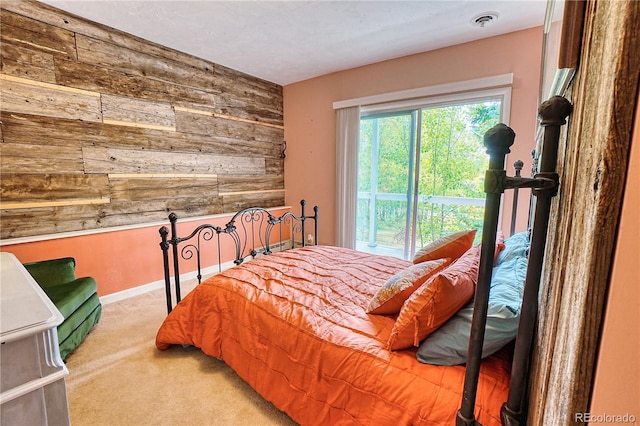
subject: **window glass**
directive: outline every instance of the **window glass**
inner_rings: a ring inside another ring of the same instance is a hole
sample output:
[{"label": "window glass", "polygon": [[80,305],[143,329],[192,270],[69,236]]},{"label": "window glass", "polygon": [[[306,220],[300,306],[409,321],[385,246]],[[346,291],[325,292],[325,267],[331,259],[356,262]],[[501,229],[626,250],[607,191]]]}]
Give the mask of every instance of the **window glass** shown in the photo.
[{"label": "window glass", "polygon": [[422,246],[450,233],[465,229],[477,229],[480,239],[484,209],[483,179],[489,160],[483,145],[483,134],[500,121],[502,99],[489,98],[464,101],[441,105],[427,105],[409,110],[361,116],[358,168],[358,188],[356,248],[365,251],[393,255],[408,259]]}]

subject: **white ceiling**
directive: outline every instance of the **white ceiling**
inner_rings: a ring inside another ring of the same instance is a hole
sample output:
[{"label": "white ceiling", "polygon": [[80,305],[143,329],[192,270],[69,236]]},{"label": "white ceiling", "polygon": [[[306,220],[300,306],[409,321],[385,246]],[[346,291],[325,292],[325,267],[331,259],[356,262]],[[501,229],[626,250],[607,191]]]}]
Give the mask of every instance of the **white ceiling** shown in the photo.
[{"label": "white ceiling", "polygon": [[[375,1],[366,0],[334,1],[283,1],[185,1],[44,0],[49,4],[85,18],[269,81],[284,85],[333,72],[536,26],[543,25],[547,0],[511,0],[505,1],[453,0]],[[472,25],[473,18],[486,12],[497,12],[498,19],[483,28]]]}]

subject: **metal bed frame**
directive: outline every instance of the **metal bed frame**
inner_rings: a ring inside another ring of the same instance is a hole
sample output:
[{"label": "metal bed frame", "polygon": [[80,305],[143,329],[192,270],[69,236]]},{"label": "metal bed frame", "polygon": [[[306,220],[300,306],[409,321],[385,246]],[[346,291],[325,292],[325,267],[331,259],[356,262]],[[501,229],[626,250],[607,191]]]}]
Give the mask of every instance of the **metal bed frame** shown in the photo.
[{"label": "metal bed frame", "polygon": [[501,420],[504,425],[514,426],[527,423],[524,407],[527,393],[530,356],[537,320],[539,285],[542,271],[551,203],[551,199],[557,195],[559,184],[559,176],[556,171],[560,129],[573,107],[564,97],[555,96],[540,105],[538,112],[541,126],[544,130],[538,169],[533,178],[507,177],[504,169],[505,157],[514,141],[515,133],[505,125],[498,125],[485,134],[485,145],[490,156],[489,168],[485,178],[485,215],[479,272],[474,301],[474,308],[461,407],[458,412],[456,426],[469,426],[476,425],[474,410],[486,321],[495,242],[501,197],[505,189],[532,188],[532,194],[535,198],[528,266],[526,274],[521,313],[512,366],[508,399],[501,409]]},{"label": "metal bed frame", "polygon": [[[461,405],[456,417],[456,426],[477,426],[474,412],[488,308],[489,292],[492,274],[495,242],[502,195],[506,189],[514,189],[514,195],[511,234],[515,229],[515,214],[519,188],[532,188],[531,208],[534,212],[530,232],[530,247],[518,333],[516,339],[510,382],[508,399],[501,408],[502,425],[514,426],[526,423],[526,403],[530,357],[537,319],[539,286],[544,258],[551,201],[558,191],[559,177],[556,171],[557,154],[561,128],[573,107],[564,97],[555,96],[541,105],[538,111],[543,134],[542,147],[532,178],[521,177],[522,162],[515,161],[516,176],[508,177],[505,168],[505,159],[515,138],[514,131],[502,123],[487,131],[484,137],[484,143],[490,158],[485,178],[485,212],[478,278],[474,300],[474,309]],[[181,300],[179,262],[180,258],[188,260],[196,256],[198,283],[202,280],[201,253],[206,243],[215,240],[218,254],[218,269],[221,270],[221,235],[230,235],[235,245],[236,256],[233,262],[237,265],[249,257],[271,253],[274,248],[285,249],[298,245],[305,246],[305,222],[311,218],[314,222],[314,245],[318,240],[318,207],[313,207],[314,215],[305,215],[305,201],[302,200],[300,217],[288,212],[277,218],[266,209],[257,207],[241,210],[223,227],[206,224],[199,226],[186,237],[177,237],[177,215],[170,213],[171,239],[167,227],[160,228],[168,312],[172,311],[169,248],[172,250],[176,303]],[[291,238],[283,241],[283,226],[289,227]],[[273,245],[272,238],[275,229],[279,229],[279,241]],[[177,246],[193,238],[195,242],[188,243],[179,250]],[[296,241],[295,235],[301,235],[300,241]]]},{"label": "metal bed frame", "polygon": [[[203,224],[197,227],[186,237],[178,237],[177,225],[178,217],[174,212],[169,215],[172,238],[168,238],[169,230],[165,225],[158,229],[161,237],[160,246],[163,254],[164,277],[167,308],[168,313],[172,312],[171,275],[169,263],[169,248],[172,247],[173,269],[173,278],[175,286],[176,303],[181,302],[180,275],[179,259],[189,260],[196,256],[198,285],[202,280],[202,254],[204,249],[216,249],[218,272],[222,270],[222,253],[221,236],[227,235],[232,239],[235,250],[234,264],[239,265],[249,257],[254,258],[262,254],[267,255],[277,251],[298,246],[307,246],[305,221],[314,220],[313,245],[318,243],[318,206],[313,207],[314,215],[305,215],[306,200],[301,200],[301,213],[299,217],[289,211],[276,218],[267,208],[251,207],[239,211],[222,227],[209,224]],[[178,245],[195,237],[195,242],[190,242],[178,250]],[[285,230],[288,230],[289,238],[284,238]],[[277,242],[272,242],[275,236]]]}]

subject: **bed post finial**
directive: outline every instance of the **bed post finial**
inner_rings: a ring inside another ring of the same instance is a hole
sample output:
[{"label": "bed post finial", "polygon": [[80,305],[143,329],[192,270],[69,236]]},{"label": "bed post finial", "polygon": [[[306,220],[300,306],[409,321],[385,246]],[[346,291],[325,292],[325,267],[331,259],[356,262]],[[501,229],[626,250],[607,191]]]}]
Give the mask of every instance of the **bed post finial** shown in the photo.
[{"label": "bed post finial", "polygon": [[538,166],[538,175],[547,177],[546,174],[555,173],[557,160],[557,154],[560,136],[561,126],[566,124],[566,119],[572,111],[573,106],[566,98],[559,96],[554,96],[540,105],[538,111],[538,117],[541,125],[544,129],[543,143]]},{"label": "bed post finial", "polygon": [[488,194],[501,194],[505,188],[506,171],[504,169],[505,161],[505,157],[510,151],[510,147],[514,144],[515,133],[510,127],[502,123],[500,123],[487,131],[484,136],[484,143],[486,150],[490,157],[489,162],[489,166],[485,178],[485,192]]},{"label": "bed post finial", "polygon": [[553,97],[544,102],[539,106],[538,113],[540,120],[540,125],[544,127],[549,126],[561,126],[566,124],[566,119],[570,114],[572,112],[573,106],[567,99],[561,96],[553,96]]},{"label": "bed post finial", "polygon": [[515,132],[508,126],[502,123],[501,122],[487,131],[484,136],[484,144],[488,152],[491,156],[496,155],[504,156],[510,152],[509,148],[513,145],[515,137]]},{"label": "bed post finial", "polygon": [[515,171],[515,176],[521,176],[521,172],[524,166],[524,162],[521,160],[516,160],[513,164]]}]

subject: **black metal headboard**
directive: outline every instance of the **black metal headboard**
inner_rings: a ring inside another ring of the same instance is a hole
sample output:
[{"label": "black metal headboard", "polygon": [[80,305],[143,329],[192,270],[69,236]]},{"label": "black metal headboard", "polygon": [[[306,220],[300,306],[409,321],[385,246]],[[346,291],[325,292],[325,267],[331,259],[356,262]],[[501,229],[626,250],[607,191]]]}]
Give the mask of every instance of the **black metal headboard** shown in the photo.
[{"label": "black metal headboard", "polygon": [[[204,224],[197,226],[188,236],[178,237],[177,225],[178,217],[174,212],[169,215],[171,238],[169,238],[169,230],[165,225],[158,229],[162,240],[160,244],[163,254],[165,288],[168,314],[172,311],[171,280],[171,272],[169,257],[169,248],[172,247],[173,269],[173,277],[175,285],[176,304],[181,300],[179,259],[189,260],[195,257],[198,283],[202,281],[202,258],[204,253],[213,250],[217,255],[218,272],[222,271],[222,237],[229,236],[235,249],[234,263],[238,265],[248,258],[254,258],[261,254],[270,254],[274,251],[279,251],[309,244],[318,244],[318,206],[313,207],[314,214],[310,216],[305,215],[306,200],[301,200],[301,213],[299,217],[289,211],[276,218],[269,210],[259,207],[250,207],[239,211],[223,226]],[[310,219],[314,221],[313,241],[307,241],[306,227],[305,222]]]},{"label": "black metal headboard", "polygon": [[541,126],[545,129],[539,168],[533,178],[522,178],[517,171],[515,177],[508,177],[504,168],[505,157],[514,141],[515,133],[508,126],[501,124],[487,131],[483,139],[490,157],[489,169],[485,177],[485,213],[480,265],[475,295],[462,401],[456,420],[456,426],[477,426],[474,411],[485,330],[496,234],[501,196],[506,189],[531,188],[535,197],[533,226],[531,232],[530,251],[524,289],[518,332],[516,339],[510,382],[508,400],[501,408],[501,420],[504,425],[512,426],[524,424],[523,402],[527,387],[528,370],[538,310],[538,296],[551,203],[551,199],[558,193],[559,177],[556,168],[560,131],[573,107],[565,98],[556,96],[541,104],[538,111]]}]

